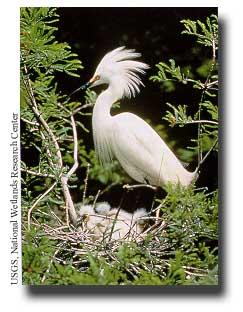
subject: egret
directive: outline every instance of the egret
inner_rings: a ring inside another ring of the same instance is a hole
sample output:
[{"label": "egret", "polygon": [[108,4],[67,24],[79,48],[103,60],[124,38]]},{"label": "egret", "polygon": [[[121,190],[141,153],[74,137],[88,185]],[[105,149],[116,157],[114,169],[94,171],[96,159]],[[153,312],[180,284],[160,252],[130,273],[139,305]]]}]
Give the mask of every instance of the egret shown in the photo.
[{"label": "egret", "polygon": [[128,240],[132,239],[137,241],[142,239],[142,234],[144,227],[145,221],[147,214],[146,210],[142,208],[137,209],[133,214],[125,211],[125,210],[116,208],[112,208],[107,202],[96,203],[95,207],[91,205],[81,205],[79,210],[79,214],[83,223],[85,227],[93,236],[94,240],[102,240],[106,241],[123,239]]},{"label": "egret", "polygon": [[169,183],[188,187],[197,176],[197,171],[191,172],[185,169],[179,160],[164,141],[148,123],[136,115],[128,112],[121,113],[114,116],[110,115],[110,110],[113,104],[124,97],[131,98],[140,92],[140,86],[144,86],[139,75],[144,73],[149,67],[148,65],[135,59],[141,56],[141,54],[132,49],[127,49],[124,47],[118,47],[105,55],[98,65],[93,76],[85,86],[88,87],[93,87],[104,84],[109,86],[98,96],[93,110],[92,119],[93,137],[96,151],[99,161],[103,165],[117,159],[122,167],[131,178],[141,183],[148,183],[155,186],[164,186]]}]

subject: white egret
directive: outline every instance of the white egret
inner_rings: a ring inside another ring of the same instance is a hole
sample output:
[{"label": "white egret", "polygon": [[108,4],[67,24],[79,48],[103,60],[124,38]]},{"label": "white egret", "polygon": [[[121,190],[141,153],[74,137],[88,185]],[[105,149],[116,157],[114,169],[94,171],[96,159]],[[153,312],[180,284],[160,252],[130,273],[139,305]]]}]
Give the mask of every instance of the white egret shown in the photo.
[{"label": "white egret", "polygon": [[109,204],[105,202],[97,203],[95,207],[91,205],[80,205],[79,214],[83,223],[85,227],[93,236],[94,240],[102,240],[106,241],[123,239],[128,240],[134,240],[138,241],[142,239],[142,234],[145,222],[144,219],[147,215],[147,211],[143,208],[137,209],[133,214],[129,213],[122,209],[115,208],[111,208]]},{"label": "white egret", "polygon": [[138,74],[145,74],[145,70],[149,68],[148,64],[133,60],[142,55],[124,47],[119,47],[105,55],[99,64],[93,76],[86,85],[94,87],[103,84],[108,84],[107,89],[100,94],[97,99],[93,111],[92,120],[93,136],[95,145],[95,149],[101,164],[110,163],[115,157],[130,177],[141,183],[149,183],[152,185],[162,187],[168,183],[177,184],[184,186],[190,185],[197,175],[196,171],[192,172],[187,171],[171,150],[159,135],[142,119],[134,114],[127,112],[111,116],[110,111],[113,104],[124,97],[130,98],[140,92],[140,86],[143,84]]}]

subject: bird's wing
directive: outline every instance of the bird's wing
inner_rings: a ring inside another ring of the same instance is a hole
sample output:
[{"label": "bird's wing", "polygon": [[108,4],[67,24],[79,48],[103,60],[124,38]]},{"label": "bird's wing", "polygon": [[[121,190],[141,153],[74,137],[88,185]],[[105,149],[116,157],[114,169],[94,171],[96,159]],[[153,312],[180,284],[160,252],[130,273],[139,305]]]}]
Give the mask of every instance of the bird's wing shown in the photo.
[{"label": "bird's wing", "polygon": [[[178,160],[160,137],[149,125],[136,115],[129,113],[123,113],[113,117],[113,137],[112,144],[114,153],[121,164],[127,173],[139,182],[145,182],[146,179],[151,180],[151,176],[155,179],[159,178],[159,174],[161,163],[164,162],[168,165],[165,167],[172,167]],[[171,166],[168,163],[172,161]]]}]

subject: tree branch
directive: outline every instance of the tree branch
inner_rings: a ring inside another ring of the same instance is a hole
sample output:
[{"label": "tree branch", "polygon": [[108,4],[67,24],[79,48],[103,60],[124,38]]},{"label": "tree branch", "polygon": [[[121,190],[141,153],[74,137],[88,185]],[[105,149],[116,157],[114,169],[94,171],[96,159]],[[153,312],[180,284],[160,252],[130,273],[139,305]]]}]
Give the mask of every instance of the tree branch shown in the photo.
[{"label": "tree branch", "polygon": [[[68,181],[68,177],[70,177],[70,175],[67,177],[62,173],[63,169],[63,163],[61,151],[56,137],[55,136],[52,130],[42,116],[39,110],[36,102],[31,84],[30,80],[28,77],[23,79],[25,87],[29,95],[29,100],[27,100],[27,102],[31,109],[34,113],[37,119],[48,135],[51,139],[55,147],[58,166],[59,171],[61,172],[60,176],[61,184],[63,192],[65,198],[66,206],[70,215],[72,221],[75,226],[77,222],[77,216],[72,199],[70,193],[67,183]],[[71,169],[71,174],[73,170],[73,168],[77,167],[76,161],[74,165]],[[28,75],[28,72],[26,67],[24,64],[24,69],[26,74]],[[75,132],[76,130],[75,124],[74,123],[73,129],[75,128]],[[73,124],[74,118],[73,120],[72,118],[72,126]],[[31,212],[33,208],[29,211],[31,215]],[[77,136],[76,131],[74,134],[75,135]],[[76,148],[75,153],[77,153],[77,149]]]},{"label": "tree branch", "polygon": [[21,120],[25,122],[26,123],[31,124],[29,125],[39,126],[39,123],[37,122],[28,120],[22,117],[21,116]]},{"label": "tree branch", "polygon": [[44,177],[55,178],[55,176],[51,174],[38,172],[35,171],[22,168],[21,167],[21,171],[24,172],[25,172],[32,175],[40,177]]},{"label": "tree branch", "polygon": [[30,231],[30,225],[31,215],[33,210],[44,197],[48,195],[49,192],[53,190],[53,189],[56,185],[58,181],[56,181],[50,186],[52,187],[50,187],[39,197],[28,211],[28,215],[27,220],[28,224],[28,228]]},{"label": "tree branch", "polygon": [[88,184],[88,180],[89,174],[90,165],[88,162],[87,166],[86,175],[84,182],[84,189],[83,194],[82,201],[83,205],[86,197],[87,188]]},{"label": "tree branch", "polygon": [[147,188],[151,189],[155,191],[157,190],[157,187],[153,186],[149,184],[143,184],[131,185],[125,184],[127,185],[123,185],[123,188],[128,190],[132,190],[138,188]]},{"label": "tree branch", "polygon": [[209,120],[191,120],[193,121],[188,121],[184,123],[187,124],[191,124],[204,123],[218,125],[218,122]]},{"label": "tree branch", "polygon": [[71,176],[74,173],[78,167],[78,145],[77,130],[76,128],[74,116],[72,114],[71,119],[73,133],[73,137],[74,147],[73,153],[74,163],[72,167],[66,175],[67,181]]},{"label": "tree branch", "polygon": [[196,167],[196,172],[198,172],[201,166],[205,161],[214,148],[218,142],[218,139],[216,139],[214,143],[210,149],[201,160],[198,164],[197,169]]}]

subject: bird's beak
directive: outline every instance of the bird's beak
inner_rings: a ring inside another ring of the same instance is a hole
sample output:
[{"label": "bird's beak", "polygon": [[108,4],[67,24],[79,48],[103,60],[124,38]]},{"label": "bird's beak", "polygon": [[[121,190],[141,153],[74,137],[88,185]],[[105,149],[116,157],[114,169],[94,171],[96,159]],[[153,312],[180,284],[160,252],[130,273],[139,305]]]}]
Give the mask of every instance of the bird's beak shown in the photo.
[{"label": "bird's beak", "polygon": [[69,96],[69,98],[74,94],[79,91],[82,90],[84,90],[91,86],[92,86],[92,84],[96,82],[96,81],[100,79],[101,78],[97,75],[95,76],[93,76],[88,82],[84,84],[80,87],[73,91]]},{"label": "bird's beak", "polygon": [[85,90],[86,89],[92,85],[92,82],[88,81],[87,83],[83,84],[80,88],[81,90]]},{"label": "bird's beak", "polygon": [[73,91],[69,96],[70,97],[74,94],[81,90],[85,90],[92,85],[93,82],[91,80],[89,81],[88,82],[84,84],[80,87]]},{"label": "bird's beak", "polygon": [[92,86],[93,83],[100,79],[101,78],[97,75],[98,76],[93,76],[90,80],[79,88],[79,90],[82,89],[82,90],[86,89],[91,86]]}]

